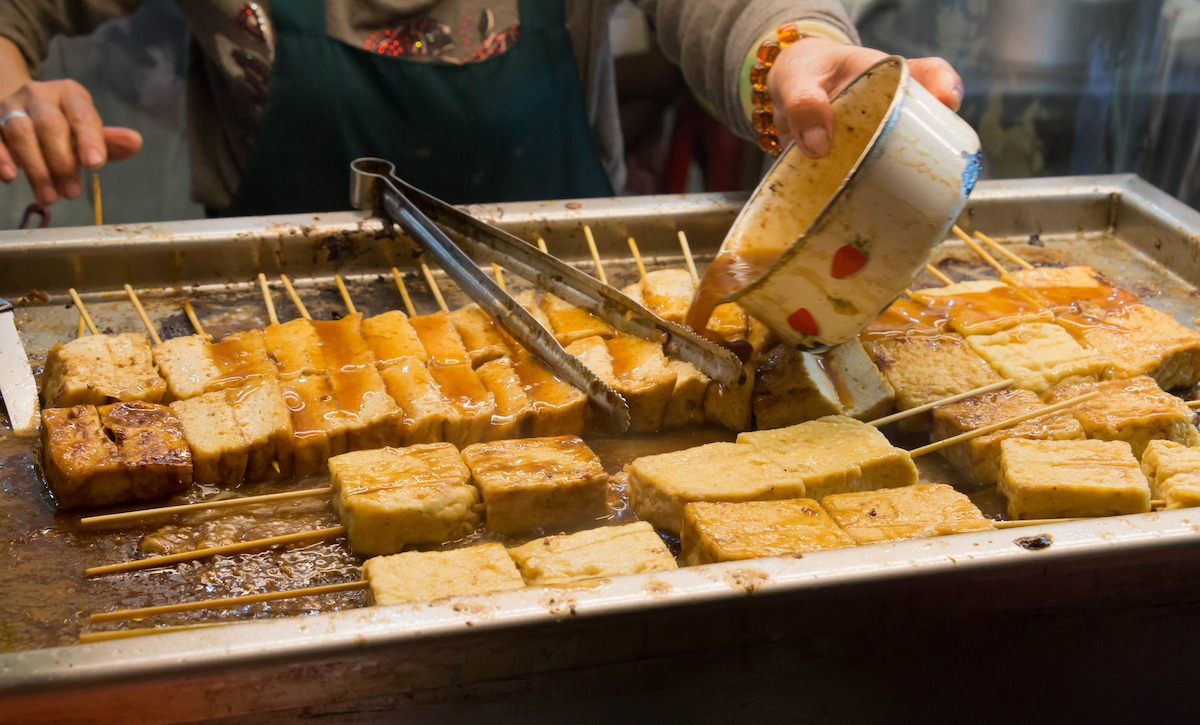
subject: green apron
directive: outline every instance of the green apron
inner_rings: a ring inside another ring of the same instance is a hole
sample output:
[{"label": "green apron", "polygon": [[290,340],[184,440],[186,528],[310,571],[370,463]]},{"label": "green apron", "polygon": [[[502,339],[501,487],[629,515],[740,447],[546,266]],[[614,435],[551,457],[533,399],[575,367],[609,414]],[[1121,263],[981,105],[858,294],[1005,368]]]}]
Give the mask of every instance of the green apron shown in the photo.
[{"label": "green apron", "polygon": [[349,208],[349,163],[357,157],[374,156],[394,162],[401,178],[453,204],[605,196],[613,193],[591,135],[561,0],[520,0],[520,37],[507,52],[475,64],[409,63],[342,43],[326,34],[324,0],[280,0],[271,4],[278,45],[265,107],[252,155],[225,216],[331,211]]}]

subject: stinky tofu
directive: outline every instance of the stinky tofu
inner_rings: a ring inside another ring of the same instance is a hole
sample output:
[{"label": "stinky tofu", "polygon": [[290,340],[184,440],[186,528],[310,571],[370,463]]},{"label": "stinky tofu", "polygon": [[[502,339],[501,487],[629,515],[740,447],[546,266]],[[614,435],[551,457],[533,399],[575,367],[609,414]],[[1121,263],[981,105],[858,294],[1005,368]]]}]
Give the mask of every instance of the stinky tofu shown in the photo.
[{"label": "stinky tofu", "polygon": [[194,480],[199,483],[232,486],[241,482],[245,477],[249,456],[248,445],[223,389],[172,402],[170,408],[180,421],[192,454]]},{"label": "stinky tofu", "polygon": [[362,320],[362,329],[364,338],[376,357],[377,363],[381,368],[394,364],[403,358],[414,357],[423,361],[428,359],[429,355],[408,318],[403,312],[394,310]]},{"label": "stinky tofu", "polygon": [[944,484],[919,484],[906,487],[831,495],[822,500],[821,504],[843,530],[859,544],[868,544],[988,530],[994,529],[994,525],[967,496]]},{"label": "stinky tofu", "polygon": [[470,364],[470,356],[459,334],[445,311],[430,314],[411,317],[409,321],[428,355],[426,362],[430,365]]},{"label": "stinky tofu", "polygon": [[838,391],[844,415],[866,421],[887,415],[894,408],[895,392],[888,380],[875,365],[858,338],[854,338],[821,354],[824,370]]},{"label": "stinky tofu", "polygon": [[667,368],[676,375],[673,391],[664,413],[661,428],[665,430],[686,427],[704,422],[704,402],[711,380],[694,366],[684,361],[672,358],[667,360]]},{"label": "stinky tofu", "polygon": [[1032,298],[1050,309],[1057,316],[1081,313],[1101,316],[1141,302],[1137,297],[1116,286],[1095,268],[1085,265],[1074,265],[1065,267],[1041,267],[1017,270],[1009,274],[1013,281]]},{"label": "stinky tofu", "polygon": [[459,334],[469,355],[471,364],[476,367],[491,360],[508,355],[509,348],[500,330],[489,316],[477,304],[470,304],[450,312],[448,317]]},{"label": "stinky tofu", "polygon": [[[870,339],[864,344],[873,360],[895,391],[895,407],[899,410],[911,409],[1003,380],[958,334],[933,334],[886,336]],[[930,417],[928,413],[904,419],[899,425],[904,430],[923,430],[929,427]]]},{"label": "stinky tofu", "polygon": [[913,300],[946,309],[950,328],[964,336],[976,334],[990,334],[1010,328],[1018,324],[1032,322],[1052,322],[1054,318],[1052,311],[1040,304],[1017,288],[997,280],[970,280],[956,283],[942,287],[913,291]]},{"label": "stinky tofu", "polygon": [[180,400],[196,396],[204,392],[208,384],[219,377],[221,373],[216,364],[209,355],[210,344],[206,337],[199,335],[191,335],[164,340],[153,348],[155,363],[161,375],[168,385],[168,400]]},{"label": "stinky tofu", "polygon": [[363,565],[363,578],[369,583],[368,602],[373,605],[386,605],[437,600],[453,596],[477,595],[523,588],[526,583],[503,545],[491,543],[445,551],[412,551],[366,559]]},{"label": "stinky tofu", "polygon": [[672,268],[647,272],[635,285],[641,302],[645,307],[664,319],[683,325],[697,284],[687,270],[682,268]]},{"label": "stinky tofu", "polygon": [[277,381],[265,379],[225,390],[227,402],[241,431],[247,456],[245,479],[252,481],[268,480],[280,473],[287,474],[292,471],[292,442],[293,432],[290,412]]},{"label": "stinky tofu", "polygon": [[338,417],[345,421],[346,450],[366,449],[399,444],[402,438],[402,410],[389,393],[384,378],[373,365],[329,371],[328,378]]},{"label": "stinky tofu", "polygon": [[304,375],[320,374],[326,371],[320,338],[308,320],[300,318],[276,325],[270,325],[263,329],[263,341],[268,355],[275,363],[280,378],[289,378]]},{"label": "stinky tofu", "polygon": [[405,444],[441,442],[444,438],[445,422],[458,414],[443,395],[429,369],[418,358],[410,357],[402,359],[380,371],[388,392],[398,405],[401,411],[399,418],[400,437]]},{"label": "stinky tofu", "polygon": [[587,395],[557,377],[541,363],[530,355],[514,362],[514,368],[523,385],[525,394],[529,398],[532,412],[530,417],[528,434],[535,437],[581,434],[585,428],[587,409]]},{"label": "stinky tofu", "polygon": [[732,431],[744,431],[752,428],[752,398],[755,387],[755,370],[753,364],[747,363],[744,367],[746,378],[740,385],[727,386],[714,382],[709,385],[704,398],[704,415],[706,422],[718,425]]},{"label": "stinky tofu", "polygon": [[748,315],[748,325],[746,342],[750,345],[752,354],[764,352],[772,347],[778,342],[778,338],[774,333],[767,325],[751,315]]},{"label": "stinky tofu", "polygon": [[796,555],[816,551],[854,546],[855,542],[815,500],[805,498],[778,501],[726,502],[699,502],[687,504],[684,510],[681,537],[681,560],[685,566],[776,556]]},{"label": "stinky tofu", "polygon": [[683,510],[686,504],[699,501],[723,501],[732,502],[796,498],[803,497],[806,492],[803,476],[788,471],[753,446],[719,442],[673,452],[637,458],[626,466],[630,504],[640,519],[666,531],[679,532],[682,525]]},{"label": "stinky tofu", "polygon": [[677,378],[659,344],[633,336],[623,335],[606,340],[615,380],[614,386],[625,398],[630,405],[631,421],[630,430],[634,432],[654,432],[659,430],[675,389]]},{"label": "stinky tofu", "polygon": [[741,306],[736,303],[725,303],[717,306],[714,310],[706,326],[706,330],[709,335],[730,342],[747,340],[750,330],[749,316]]},{"label": "stinky tofu", "polygon": [[472,533],[481,520],[476,506],[481,502],[478,489],[470,483],[470,471],[453,445],[445,442],[344,453],[329,460],[329,470],[336,493],[334,503],[340,519],[347,528],[349,544],[355,553],[367,556],[398,553],[410,544],[431,544],[448,542]]},{"label": "stinky tofu", "polygon": [[1041,394],[1054,385],[1066,382],[1093,381],[1110,377],[1111,367],[1106,359],[1094,351],[1081,347],[1065,329],[1055,324],[1035,322],[1019,324],[1006,330],[988,335],[971,335],[966,338],[968,344],[1001,375],[1014,381],[1015,386]]},{"label": "stinky tofu", "polygon": [[107,335],[107,341],[114,368],[115,391],[112,397],[118,401],[140,401],[156,403],[162,400],[167,392],[166,383],[154,367],[153,356],[149,341],[144,335],[135,333]]},{"label": "stinky tofu", "polygon": [[553,332],[553,326],[540,303],[540,295],[534,290],[522,290],[512,295],[514,300],[524,309],[543,327],[548,331]]},{"label": "stinky tofu", "polygon": [[894,447],[880,431],[873,426],[844,416],[828,416],[785,428],[741,433],[737,439],[737,445],[749,445],[804,481],[807,496],[819,500],[830,494],[898,487],[917,483],[919,473],[907,451]]},{"label": "stinky tofu", "polygon": [[561,534],[538,539],[508,550],[528,585],[560,585],[582,580],[675,569],[677,564],[674,557],[650,524],[641,521],[630,524],[602,527],[571,534]]},{"label": "stinky tofu", "polygon": [[129,401],[106,406],[99,409],[102,424],[119,451],[127,473],[129,488],[128,495],[122,500],[143,500],[157,498],[185,490],[192,481],[192,460],[191,453],[180,422],[167,406],[137,401]]},{"label": "stinky tofu", "polygon": [[1142,469],[1149,482],[1152,498],[1163,500],[1167,510],[1200,506],[1200,448],[1190,447],[1171,441],[1156,440],[1150,442],[1141,458]]},{"label": "stinky tofu", "polygon": [[552,294],[546,293],[541,297],[540,305],[550,323],[550,329],[561,346],[565,347],[576,341],[593,336],[606,338],[614,335],[615,331],[611,326],[589,311],[571,304]]},{"label": "stinky tofu", "polygon": [[[1068,410],[1037,418],[959,443],[942,450],[942,455],[969,479],[982,485],[994,484],[998,480],[999,472],[1000,443],[1007,438],[1066,440],[1086,438],[1084,429]],[[930,439],[936,441],[995,424],[1008,419],[1048,407],[1037,395],[1030,391],[1021,389],[1009,389],[974,396],[956,403],[940,406],[934,410]]]},{"label": "stinky tofu", "polygon": [[375,365],[376,358],[364,336],[362,326],[362,314],[355,312],[335,320],[311,320],[310,324],[319,340],[324,369],[330,372],[341,370],[348,370]]},{"label": "stinky tofu", "polygon": [[1183,400],[1162,390],[1153,380],[1145,375],[1132,378],[1090,383],[1082,383],[1059,385],[1047,392],[1045,399],[1049,404],[1095,391],[1102,393],[1097,397],[1074,406],[1067,411],[1080,423],[1087,437],[1102,440],[1123,440],[1130,444],[1135,456],[1140,457],[1151,440],[1167,440],[1190,446],[1200,446],[1200,436],[1194,424],[1194,413]]},{"label": "stinky tofu", "polygon": [[484,387],[495,399],[495,409],[485,436],[485,440],[498,440],[521,437],[529,419],[533,414],[533,405],[525,391],[525,388],[512,361],[506,357],[501,357],[480,365],[475,371]]},{"label": "stinky tofu", "polygon": [[454,365],[430,366],[429,371],[453,413],[447,417],[443,425],[443,439],[461,448],[482,441],[487,437],[492,418],[496,408],[494,396],[486,389],[469,363]]},{"label": "stinky tofu", "polygon": [[308,375],[280,381],[281,396],[290,413],[292,429],[292,472],[297,476],[311,475],[324,470],[328,459],[332,456],[345,451],[347,446],[346,421],[337,408],[332,389],[326,377],[322,375]]},{"label": "stinky tofu", "polygon": [[66,509],[105,505],[129,500],[130,486],[123,459],[115,443],[105,434],[100,415],[94,405],[42,409],[42,469],[51,492],[61,508]]},{"label": "stinky tofu", "polygon": [[254,329],[228,335],[220,341],[209,344],[207,349],[209,358],[213,361],[218,371],[216,378],[207,382],[204,387],[205,391],[222,389],[261,379],[275,379],[277,375],[276,367],[267,354],[262,331]]},{"label": "stinky tofu", "polygon": [[607,488],[609,478],[596,455],[576,436],[499,441],[472,445],[462,449],[462,455],[473,476],[474,483],[482,491],[488,530],[503,534],[514,534],[542,530],[558,531],[608,515]]},{"label": "stinky tofu", "polygon": [[83,404],[99,405],[113,402],[137,400],[148,402],[160,402],[167,392],[167,385],[155,369],[148,341],[141,334],[125,333],[112,335],[92,335],[78,338],[62,345],[55,345],[48,353],[44,368],[42,393],[45,407],[67,407]]},{"label": "stinky tofu", "polygon": [[759,362],[753,400],[754,415],[757,427],[763,429],[782,427],[828,415],[842,414],[862,420],[874,419],[890,412],[895,398],[894,390],[867,355],[860,341],[855,338],[820,355],[799,351],[788,345],[777,345]]},{"label": "stinky tofu", "polygon": [[935,335],[948,332],[948,310],[940,305],[934,306],[911,299],[902,297],[893,302],[884,312],[861,333],[860,337],[864,343],[885,337],[916,335]]},{"label": "stinky tofu", "polygon": [[1066,441],[1007,439],[1001,445],[999,490],[1008,500],[1008,516],[1013,519],[1104,516],[1146,512],[1150,510],[1150,491],[1148,482],[1126,441],[1074,440]]}]

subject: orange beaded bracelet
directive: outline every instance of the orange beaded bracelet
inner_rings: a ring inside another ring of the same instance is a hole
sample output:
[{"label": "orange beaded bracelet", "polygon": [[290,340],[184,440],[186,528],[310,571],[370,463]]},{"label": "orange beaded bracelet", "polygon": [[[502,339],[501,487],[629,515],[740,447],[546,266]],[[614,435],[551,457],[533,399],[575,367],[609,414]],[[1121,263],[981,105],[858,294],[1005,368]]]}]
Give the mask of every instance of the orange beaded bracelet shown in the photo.
[{"label": "orange beaded bracelet", "polygon": [[751,98],[754,108],[751,118],[752,124],[758,136],[758,144],[762,150],[774,156],[778,156],[782,150],[778,135],[775,130],[771,99],[767,87],[767,79],[768,73],[782,49],[787,47],[807,36],[800,33],[794,23],[784,23],[775,30],[776,40],[768,39],[762,42],[756,53],[758,61],[750,70]]}]

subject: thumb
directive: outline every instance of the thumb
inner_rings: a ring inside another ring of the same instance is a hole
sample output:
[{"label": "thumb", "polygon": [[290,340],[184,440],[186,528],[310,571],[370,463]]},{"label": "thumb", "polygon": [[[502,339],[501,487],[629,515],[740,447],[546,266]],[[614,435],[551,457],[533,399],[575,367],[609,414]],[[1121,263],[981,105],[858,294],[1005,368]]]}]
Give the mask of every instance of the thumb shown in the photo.
[{"label": "thumb", "polygon": [[118,161],[126,159],[136,154],[142,148],[143,140],[141,134],[132,129],[121,127],[104,127],[102,131],[107,150],[108,161]]}]

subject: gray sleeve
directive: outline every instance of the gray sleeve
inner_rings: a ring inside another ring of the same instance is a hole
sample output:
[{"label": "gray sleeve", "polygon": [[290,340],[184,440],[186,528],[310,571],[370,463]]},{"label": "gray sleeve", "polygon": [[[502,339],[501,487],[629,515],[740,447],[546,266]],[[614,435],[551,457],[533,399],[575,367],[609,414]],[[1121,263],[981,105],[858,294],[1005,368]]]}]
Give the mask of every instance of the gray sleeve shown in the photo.
[{"label": "gray sleeve", "polygon": [[142,4],[145,0],[0,0],[0,34],[14,43],[20,50],[33,77],[38,77],[41,65],[48,51],[50,41],[57,35],[80,35],[89,33],[108,20],[128,14]]},{"label": "gray sleeve", "polygon": [[715,112],[733,131],[746,138],[754,138],[754,132],[743,110],[739,96],[740,75],[746,58],[763,36],[782,23],[807,20],[821,22],[840,32],[855,43],[858,37],[841,4],[835,0],[635,0],[654,24],[657,41],[666,56],[680,67],[691,90]]}]

